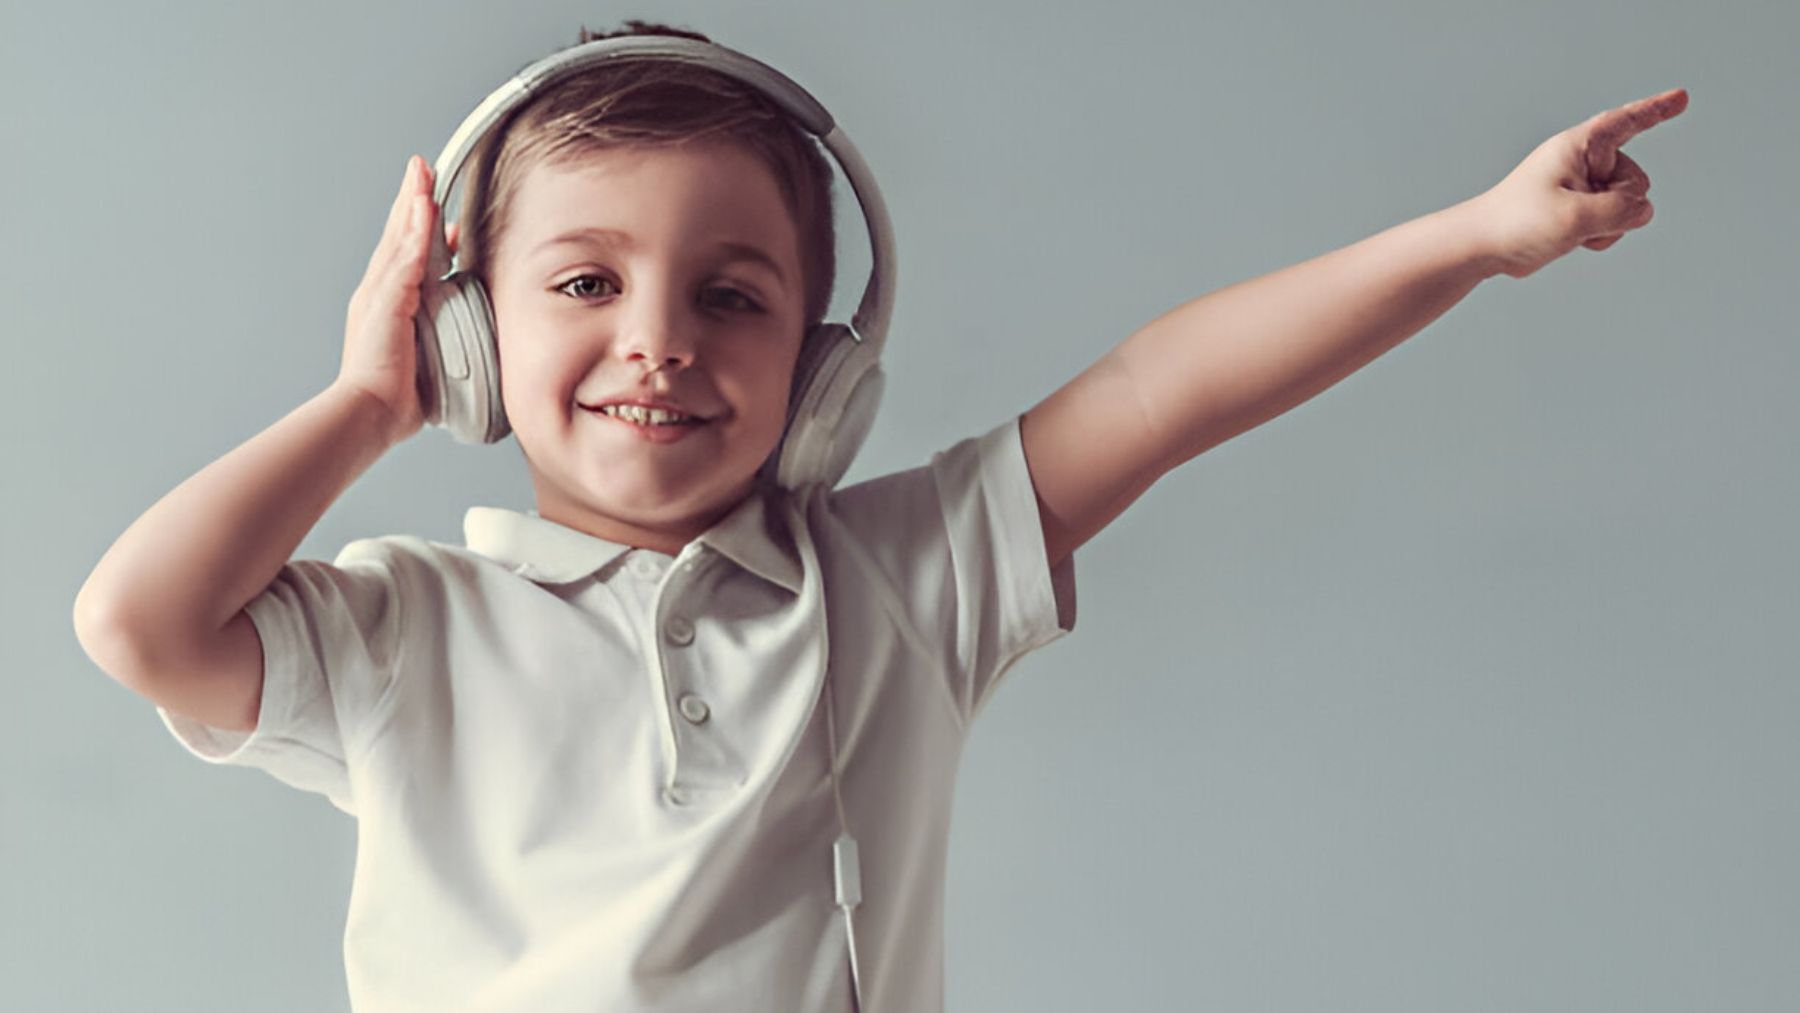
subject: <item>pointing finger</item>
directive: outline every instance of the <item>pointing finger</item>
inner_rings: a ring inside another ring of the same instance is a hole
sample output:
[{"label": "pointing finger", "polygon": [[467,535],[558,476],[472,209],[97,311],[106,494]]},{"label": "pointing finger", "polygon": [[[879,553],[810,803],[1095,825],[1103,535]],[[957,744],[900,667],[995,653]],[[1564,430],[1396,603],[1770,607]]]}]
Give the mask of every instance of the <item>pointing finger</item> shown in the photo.
[{"label": "pointing finger", "polygon": [[1588,121],[1585,146],[1589,180],[1600,187],[1613,179],[1617,150],[1633,137],[1666,120],[1680,114],[1688,106],[1688,94],[1685,89],[1677,88],[1606,111]]}]

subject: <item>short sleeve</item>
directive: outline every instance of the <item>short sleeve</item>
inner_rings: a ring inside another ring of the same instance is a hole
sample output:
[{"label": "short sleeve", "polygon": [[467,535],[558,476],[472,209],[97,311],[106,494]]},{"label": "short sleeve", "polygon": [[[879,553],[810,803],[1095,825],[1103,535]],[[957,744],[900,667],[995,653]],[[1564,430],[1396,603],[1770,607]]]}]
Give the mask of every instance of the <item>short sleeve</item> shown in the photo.
[{"label": "short sleeve", "polygon": [[1036,496],[1025,459],[1017,416],[979,437],[965,440],[933,456],[931,468],[947,535],[955,588],[957,657],[965,679],[970,717],[979,712],[1004,674],[1018,659],[1072,631],[1076,617],[1074,554],[1053,570],[1049,567]]},{"label": "short sleeve", "polygon": [[347,758],[394,679],[403,642],[401,582],[391,546],[372,538],[349,543],[334,563],[295,559],[284,565],[268,588],[245,606],[263,646],[263,686],[257,727],[249,733],[215,727],[158,706],[157,711],[168,729],[189,752],[207,762],[255,767],[296,788],[325,795],[339,810],[356,815]]},{"label": "short sleeve", "polygon": [[965,439],[933,455],[929,466],[879,477],[833,494],[833,509],[892,587],[896,611],[901,612],[921,643],[944,668],[955,707],[967,723],[980,711],[1007,670],[1020,658],[1073,630],[1077,616],[1074,554],[1051,570],[1048,563],[1036,497],[1025,459],[1017,416],[980,436]]}]

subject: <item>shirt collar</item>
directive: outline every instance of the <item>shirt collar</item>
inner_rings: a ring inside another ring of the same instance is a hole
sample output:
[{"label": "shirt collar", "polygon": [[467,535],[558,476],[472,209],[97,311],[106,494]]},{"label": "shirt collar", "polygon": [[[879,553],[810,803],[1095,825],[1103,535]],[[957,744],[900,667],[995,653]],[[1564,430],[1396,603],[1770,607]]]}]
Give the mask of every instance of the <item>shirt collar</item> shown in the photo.
[{"label": "shirt collar", "polygon": [[[634,547],[601,539],[530,512],[524,513],[505,508],[476,506],[467,510],[463,526],[467,548],[511,567],[518,574],[541,584],[570,583],[591,575]],[[791,536],[780,519],[780,511],[769,509],[765,496],[781,494],[758,487],[695,541],[724,555],[743,568],[798,595],[801,586],[802,567]],[[700,551],[692,543],[681,551],[684,556]]]}]

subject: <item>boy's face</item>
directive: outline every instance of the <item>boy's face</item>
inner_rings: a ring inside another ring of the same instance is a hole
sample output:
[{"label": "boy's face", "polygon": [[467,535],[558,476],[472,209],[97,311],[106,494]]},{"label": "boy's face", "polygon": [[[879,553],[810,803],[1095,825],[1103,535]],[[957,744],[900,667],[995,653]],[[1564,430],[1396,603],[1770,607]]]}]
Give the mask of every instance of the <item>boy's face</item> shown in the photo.
[{"label": "boy's face", "polygon": [[[623,148],[585,155],[572,165],[537,164],[521,179],[511,218],[492,257],[488,288],[496,319],[504,407],[532,474],[540,516],[612,541],[674,554],[741,502],[781,435],[802,334],[802,294],[797,233],[772,172],[749,151],[727,143],[702,143],[679,148]],[[625,400],[665,401],[706,419],[696,425],[650,426],[599,412],[600,405]]]}]

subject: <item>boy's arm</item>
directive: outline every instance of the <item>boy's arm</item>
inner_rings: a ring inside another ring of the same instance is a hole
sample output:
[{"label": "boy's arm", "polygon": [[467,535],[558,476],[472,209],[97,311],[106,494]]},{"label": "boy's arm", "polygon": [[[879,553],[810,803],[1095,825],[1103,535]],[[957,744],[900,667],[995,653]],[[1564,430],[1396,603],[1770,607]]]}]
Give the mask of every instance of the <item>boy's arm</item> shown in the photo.
[{"label": "boy's arm", "polygon": [[1648,176],[1617,147],[1631,136],[1685,109],[1687,93],[1679,89],[1602,113],[1547,140],[1502,182],[1478,197],[1391,228],[1342,249],[1191,301],[1155,319],[1021,418],[1021,440],[1037,496],[1048,560],[1054,567],[1111,521],[1165,473],[1205,451],[1288,410],[1346,377],[1439,317],[1485,279],[1501,272],[1522,278],[1577,246],[1602,250],[1649,221]]},{"label": "boy's arm", "polygon": [[104,555],[79,592],[73,613],[77,637],[94,662],[115,678],[170,709],[221,727],[241,728],[253,723],[261,688],[262,648],[243,607],[266,588],[331,503],[394,442],[390,409],[357,387],[334,384],[264,431],[184,481],[136,520]]},{"label": "boy's arm", "polygon": [[1039,504],[1049,561],[1053,566],[1107,525],[1167,471],[1311,398],[1426,326],[1498,269],[1480,253],[1460,205],[1407,222],[1332,253],[1229,287],[1184,304],[1152,321],[1023,416],[1020,433]]},{"label": "boy's arm", "polygon": [[263,675],[262,645],[244,607],[271,584],[307,532],[345,489],[389,448],[422,429],[423,417],[416,387],[414,323],[428,248],[425,238],[436,221],[429,167],[414,156],[362,281],[350,300],[342,365],[336,382],[282,419],[183,482],[131,525],[108,550],[77,594],[72,621],[83,649],[106,672],[159,705],[219,727],[247,730],[255,727]]}]

